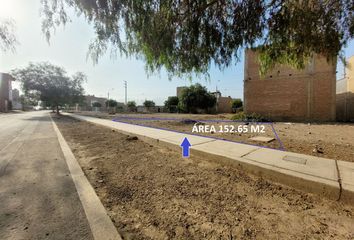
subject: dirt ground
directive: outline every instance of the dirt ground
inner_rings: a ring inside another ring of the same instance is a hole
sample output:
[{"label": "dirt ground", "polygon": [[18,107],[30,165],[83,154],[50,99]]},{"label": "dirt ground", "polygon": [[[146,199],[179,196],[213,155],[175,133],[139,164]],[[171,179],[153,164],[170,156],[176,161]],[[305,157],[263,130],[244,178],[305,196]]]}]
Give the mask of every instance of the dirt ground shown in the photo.
[{"label": "dirt ground", "polygon": [[[354,124],[345,124],[341,123],[335,124],[330,124],[284,123],[283,122],[273,123],[274,132],[270,124],[264,124],[265,128],[265,133],[250,133],[250,124],[248,127],[249,133],[220,133],[218,130],[220,125],[234,125],[236,130],[238,125],[245,124],[238,122],[231,123],[211,122],[205,122],[206,125],[214,125],[217,131],[213,134],[207,133],[199,133],[199,135],[203,135],[230,140],[237,142],[263,146],[283,150],[326,158],[354,162]],[[121,114],[109,115],[100,113],[86,112],[81,114],[111,119],[115,119],[129,123],[139,124],[149,126],[175,130],[188,133],[192,132],[194,124],[183,123],[182,119],[190,119],[199,121],[222,120],[230,120],[233,114],[205,115],[181,114],[168,114],[164,113],[156,114]],[[276,139],[269,143],[262,143],[249,140],[255,136],[267,136]],[[152,120],[131,120],[126,118],[148,118]],[[179,120],[160,120],[163,118],[172,119],[181,119]],[[276,137],[274,131],[278,134],[279,140]]]},{"label": "dirt ground", "polygon": [[124,239],[354,239],[354,207],[339,202],[323,199],[316,195],[306,193],[247,174],[241,169],[231,166],[222,165],[213,157],[202,157],[194,154],[188,159],[182,159],[180,153],[165,147],[144,142],[139,139],[135,140],[113,130],[66,117],[54,119],[108,212],[118,230]]}]

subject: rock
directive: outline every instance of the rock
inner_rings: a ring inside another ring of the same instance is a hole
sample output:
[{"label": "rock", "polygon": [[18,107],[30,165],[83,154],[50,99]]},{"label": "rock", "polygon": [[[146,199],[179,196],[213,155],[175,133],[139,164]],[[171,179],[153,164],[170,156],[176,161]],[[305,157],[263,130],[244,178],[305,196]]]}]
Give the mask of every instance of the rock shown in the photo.
[{"label": "rock", "polygon": [[96,182],[100,183],[104,183],[104,181],[105,180],[101,179]]},{"label": "rock", "polygon": [[112,133],[113,132],[117,131],[115,129],[111,129]]},{"label": "rock", "polygon": [[128,141],[133,141],[138,140],[138,137],[136,136],[129,136],[125,139]]},{"label": "rock", "polygon": [[323,154],[324,152],[323,148],[317,145],[316,145],[314,149],[313,148],[313,153],[318,153]]}]

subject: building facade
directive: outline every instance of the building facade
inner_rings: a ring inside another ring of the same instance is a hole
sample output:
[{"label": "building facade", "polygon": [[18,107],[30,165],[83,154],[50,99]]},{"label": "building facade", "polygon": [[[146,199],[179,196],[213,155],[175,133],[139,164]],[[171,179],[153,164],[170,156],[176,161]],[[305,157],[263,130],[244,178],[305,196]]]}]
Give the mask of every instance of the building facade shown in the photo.
[{"label": "building facade", "polygon": [[7,112],[12,109],[12,81],[16,80],[9,74],[5,73],[0,73],[0,112]]},{"label": "building facade", "polygon": [[347,65],[345,69],[345,76],[341,79],[337,81],[336,98],[336,116],[338,121],[349,121],[354,122],[354,56],[350,57],[352,58],[347,59]]},{"label": "building facade", "polygon": [[244,97],[244,111],[247,113],[258,113],[273,120],[296,121],[334,121],[336,118],[336,63],[328,62],[326,58],[318,55],[314,56],[303,70],[299,70],[283,65],[279,65],[262,77],[259,75],[259,65],[257,52],[248,48],[245,53],[245,60]]}]

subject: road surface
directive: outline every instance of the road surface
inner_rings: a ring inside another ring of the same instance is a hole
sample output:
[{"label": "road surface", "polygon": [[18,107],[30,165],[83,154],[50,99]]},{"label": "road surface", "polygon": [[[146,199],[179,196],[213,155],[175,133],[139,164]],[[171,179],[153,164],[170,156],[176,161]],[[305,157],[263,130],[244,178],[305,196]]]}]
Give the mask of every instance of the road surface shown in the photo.
[{"label": "road surface", "polygon": [[67,166],[49,115],[47,111],[12,114],[0,114],[0,239],[76,239],[93,239],[89,225]]}]

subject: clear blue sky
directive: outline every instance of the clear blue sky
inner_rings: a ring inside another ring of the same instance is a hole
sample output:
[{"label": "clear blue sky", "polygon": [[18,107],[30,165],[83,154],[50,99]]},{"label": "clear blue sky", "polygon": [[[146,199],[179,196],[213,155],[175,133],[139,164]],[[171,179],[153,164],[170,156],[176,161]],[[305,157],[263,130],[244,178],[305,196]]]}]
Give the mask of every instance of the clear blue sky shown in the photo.
[{"label": "clear blue sky", "polygon": [[[58,28],[49,45],[41,31],[40,6],[40,0],[0,0],[0,18],[10,18],[14,20],[16,25],[16,34],[20,44],[17,48],[15,53],[4,53],[0,52],[0,72],[8,72],[12,69],[25,66],[30,62],[48,61],[54,64],[62,66],[71,74],[77,71],[83,71],[88,77],[88,81],[84,86],[87,94],[93,94],[97,96],[106,97],[109,90],[111,96],[115,99],[122,102],[124,101],[124,92],[123,81],[128,81],[128,100],[135,100],[139,105],[146,99],[153,100],[158,104],[162,104],[167,97],[175,95],[177,86],[190,84],[189,80],[177,79],[169,81],[165,72],[148,77],[144,68],[144,62],[133,59],[128,59],[119,57],[115,60],[110,58],[108,54],[99,61],[98,65],[94,65],[90,60],[86,60],[86,56],[89,43],[94,37],[93,28],[83,18],[76,15],[73,11],[69,11],[72,22],[63,27]],[[231,96],[234,98],[242,98],[243,94],[243,69],[244,65],[242,56],[240,62],[222,71],[211,66],[210,72],[211,80],[207,81],[194,78],[193,83],[198,82],[206,86],[209,90],[214,91],[217,86],[224,96]],[[346,56],[350,56],[354,55],[354,42],[352,41],[346,50]],[[342,67],[338,67],[340,73]]]}]

